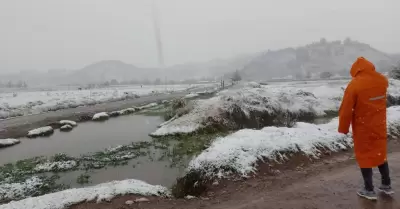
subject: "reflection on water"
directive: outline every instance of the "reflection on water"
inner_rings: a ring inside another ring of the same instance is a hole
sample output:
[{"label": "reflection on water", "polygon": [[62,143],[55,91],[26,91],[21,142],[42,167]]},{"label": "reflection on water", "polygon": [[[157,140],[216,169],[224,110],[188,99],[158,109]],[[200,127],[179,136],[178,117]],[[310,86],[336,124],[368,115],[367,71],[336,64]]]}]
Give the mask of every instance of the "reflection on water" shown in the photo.
[{"label": "reflection on water", "polygon": [[[163,122],[162,118],[158,116],[131,115],[114,118],[102,123],[94,122],[81,123],[74,129],[67,133],[56,131],[54,135],[45,138],[25,139],[21,139],[21,144],[15,146],[0,150],[0,164],[8,163],[37,156],[52,156],[58,153],[65,153],[71,156],[78,156],[92,152],[100,151],[113,146],[129,144],[133,142],[153,140],[147,135],[155,130],[159,124]],[[162,155],[161,150],[152,150],[152,156],[153,160],[147,156],[131,160],[128,164],[123,166],[109,167],[102,169],[89,171],[90,179],[91,183],[89,185],[102,183],[113,180],[121,180],[131,178],[143,180],[151,184],[160,184],[166,186],[171,186],[174,182],[177,176],[182,172],[183,168],[171,167],[168,159],[157,160]],[[81,186],[76,181],[79,175],[86,172],[81,170],[58,174],[61,176],[61,183],[77,187]],[[88,187],[88,184],[83,185]]]},{"label": "reflection on water", "polygon": [[56,131],[54,135],[45,138],[25,139],[21,139],[21,144],[5,149],[0,149],[0,165],[9,162],[14,162],[20,160],[37,156],[50,156],[62,152],[72,156],[76,156],[90,152],[95,152],[111,146],[122,145],[128,144],[132,142],[143,141],[148,141],[152,139],[147,135],[156,129],[159,124],[163,122],[162,118],[153,116],[132,115],[116,118],[114,118],[102,123],[92,122],[81,123],[74,129],[70,132],[67,133]]}]

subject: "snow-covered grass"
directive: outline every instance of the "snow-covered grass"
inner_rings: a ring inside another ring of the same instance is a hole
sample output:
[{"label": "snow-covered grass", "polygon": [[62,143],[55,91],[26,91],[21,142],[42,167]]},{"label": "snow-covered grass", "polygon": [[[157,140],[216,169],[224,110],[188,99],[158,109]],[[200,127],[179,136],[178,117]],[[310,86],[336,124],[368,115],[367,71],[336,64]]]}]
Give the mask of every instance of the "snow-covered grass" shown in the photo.
[{"label": "snow-covered grass", "polygon": [[36,166],[34,169],[35,172],[40,172],[57,171],[70,170],[78,166],[78,164],[77,162],[73,160],[68,160],[70,161],[51,162],[47,162],[40,164],[36,165]]},{"label": "snow-covered grass", "polygon": [[107,120],[109,117],[109,115],[105,112],[99,112],[101,113],[96,113],[92,118],[92,120],[97,121]]},{"label": "snow-covered grass", "polygon": [[[217,138],[211,145],[211,146],[190,162],[188,169],[194,171],[196,170],[203,171],[209,176],[223,176],[232,171],[245,176],[255,171],[257,161],[267,159],[273,161],[289,160],[285,153],[301,153],[313,158],[319,158],[322,149],[335,152],[341,150],[346,149],[353,146],[351,135],[345,135],[337,132],[338,123],[338,119],[334,118],[330,123],[317,125],[308,123],[298,122],[293,128],[281,127],[266,127],[260,130],[243,129],[225,137]],[[389,132],[389,137],[393,137],[393,134],[398,134],[400,127],[400,106],[388,108],[387,112],[388,118],[387,124]]]},{"label": "snow-covered grass", "polygon": [[[92,187],[66,190],[37,197],[31,197],[23,200],[7,203],[9,204],[0,205],[0,209],[64,209],[71,205],[87,201],[95,201],[100,202],[106,200],[110,200],[116,196],[130,194],[134,194],[150,196],[150,195],[157,196],[168,196],[169,193],[167,188],[157,185],[151,185],[139,180],[129,179],[128,180],[118,181],[114,181],[97,185]],[[34,187],[36,182],[33,178],[32,182],[26,182],[27,186]]]},{"label": "snow-covered grass", "polygon": [[5,147],[12,146],[16,144],[19,144],[20,142],[21,141],[17,139],[13,139],[9,138],[7,139],[0,139],[0,148]]},{"label": "snow-covered grass", "polygon": [[[328,115],[337,113],[348,81],[340,81],[287,82],[279,83],[273,83],[269,85],[257,85],[253,82],[241,84],[220,92],[213,98],[198,101],[190,112],[162,126],[150,135],[157,136],[191,133],[205,129],[224,129],[235,130],[243,128],[260,128],[273,125],[285,125],[292,120],[309,120],[318,117],[323,117]],[[387,93],[394,97],[400,98],[400,81],[390,80],[390,86]]]},{"label": "snow-covered grass", "polygon": [[30,137],[46,136],[51,135],[54,131],[54,129],[50,126],[44,126],[46,127],[42,127],[35,129],[34,129],[28,132],[27,137],[28,137],[32,138]]},{"label": "snow-covered grass", "polygon": [[216,84],[194,84],[192,85],[171,85],[163,86],[165,85],[151,86],[120,86],[101,89],[83,90],[76,90],[36,91],[27,91],[15,93],[16,92],[0,92],[0,119],[24,115],[42,113],[42,112],[53,111],[61,109],[72,108],[85,105],[91,105],[113,101],[118,101],[128,99],[133,99],[139,96],[161,93],[168,93],[176,91],[183,91],[189,89],[192,91],[196,91],[196,89],[203,89],[214,88]]}]

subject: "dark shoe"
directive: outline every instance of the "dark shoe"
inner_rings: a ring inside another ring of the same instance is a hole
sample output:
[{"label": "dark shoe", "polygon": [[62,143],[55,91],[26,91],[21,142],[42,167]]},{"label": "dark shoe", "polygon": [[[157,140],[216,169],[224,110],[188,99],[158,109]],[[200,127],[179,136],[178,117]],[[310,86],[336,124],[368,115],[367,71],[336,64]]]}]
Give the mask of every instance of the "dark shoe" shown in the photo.
[{"label": "dark shoe", "polygon": [[364,188],[362,189],[360,189],[357,193],[358,196],[365,198],[369,200],[377,200],[377,193],[376,195],[375,191],[369,191]]},{"label": "dark shoe", "polygon": [[395,193],[391,186],[389,185],[381,185],[378,189],[378,191],[382,192],[388,195],[391,195]]}]

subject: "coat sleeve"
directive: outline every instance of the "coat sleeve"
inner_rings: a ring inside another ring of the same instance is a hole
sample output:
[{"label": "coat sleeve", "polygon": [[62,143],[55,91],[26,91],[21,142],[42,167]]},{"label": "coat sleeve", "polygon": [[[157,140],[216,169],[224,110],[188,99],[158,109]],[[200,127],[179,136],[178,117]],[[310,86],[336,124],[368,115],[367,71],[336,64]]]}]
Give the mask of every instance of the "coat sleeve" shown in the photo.
[{"label": "coat sleeve", "polygon": [[349,83],[349,84],[345,91],[342,103],[341,104],[339,111],[339,125],[338,132],[341,133],[345,134],[349,133],[349,130],[351,122],[353,115],[353,109],[355,106],[357,98],[356,95],[354,88],[354,80]]}]

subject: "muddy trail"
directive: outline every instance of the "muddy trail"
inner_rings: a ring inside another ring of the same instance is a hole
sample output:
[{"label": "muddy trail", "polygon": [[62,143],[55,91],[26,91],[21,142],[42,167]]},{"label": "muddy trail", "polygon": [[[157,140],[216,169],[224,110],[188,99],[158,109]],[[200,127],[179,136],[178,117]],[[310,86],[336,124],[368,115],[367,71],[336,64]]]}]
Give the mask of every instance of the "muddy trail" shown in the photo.
[{"label": "muddy trail", "polygon": [[[392,185],[397,193],[391,197],[381,194],[378,197],[378,201],[375,202],[359,198],[355,193],[362,185],[361,174],[353,157],[351,152],[347,152],[335,155],[310,165],[296,166],[285,165],[285,167],[277,168],[275,174],[266,174],[266,169],[261,165],[258,173],[254,176],[245,180],[241,179],[226,181],[220,181],[218,185],[214,186],[201,197],[194,199],[162,199],[154,197],[148,197],[149,202],[135,203],[131,205],[124,204],[128,200],[134,200],[138,197],[134,195],[123,196],[116,198],[108,203],[84,203],[70,207],[70,209],[126,209],[130,208],[139,209],[195,209],[199,208],[216,209],[289,209],[293,208],[306,209],[332,208],[333,209],[385,209],[400,208],[400,180],[400,144],[396,143],[390,143],[391,152],[388,159],[391,171]],[[380,175],[377,169],[374,169],[374,183],[377,188],[380,184]]]}]

